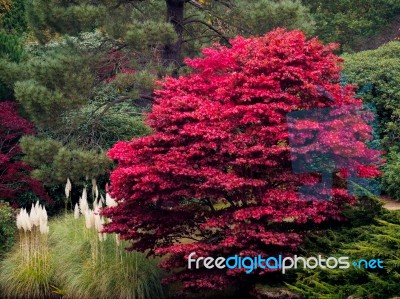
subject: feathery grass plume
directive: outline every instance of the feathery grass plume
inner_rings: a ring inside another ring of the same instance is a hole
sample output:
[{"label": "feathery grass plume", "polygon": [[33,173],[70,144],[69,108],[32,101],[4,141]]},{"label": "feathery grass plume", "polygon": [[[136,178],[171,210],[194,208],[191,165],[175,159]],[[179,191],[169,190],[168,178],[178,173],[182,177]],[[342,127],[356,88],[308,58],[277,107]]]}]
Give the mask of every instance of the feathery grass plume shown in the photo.
[{"label": "feathery grass plume", "polygon": [[65,195],[67,199],[71,196],[70,195],[72,189],[72,185],[70,180],[68,177],[65,189]]},{"label": "feathery grass plume", "polygon": [[48,220],[46,209],[37,202],[31,209],[29,214],[25,209],[21,209],[17,216],[16,223],[19,233],[19,243],[0,264],[0,292],[4,298],[27,298],[32,299],[41,298],[50,298],[52,295],[51,288],[52,280],[54,273],[48,243],[47,235],[49,231]]},{"label": "feathery grass plume", "polygon": [[[54,247],[54,257],[57,281],[59,285],[67,294],[66,298],[93,299],[107,299],[111,298],[122,299],[140,299],[163,298],[163,291],[160,281],[161,273],[157,266],[156,260],[146,258],[144,254],[136,252],[129,252],[124,249],[128,244],[121,240],[121,246],[117,246],[114,237],[104,239],[104,234],[100,237],[95,225],[87,230],[84,217],[75,220],[72,214],[57,219],[52,222],[50,239]],[[97,229],[106,219],[101,218],[92,211],[97,223]]]},{"label": "feathery grass plume", "polygon": [[84,214],[85,218],[85,224],[87,229],[92,229],[90,228],[94,227],[95,221],[94,212],[92,210],[88,209],[88,210],[84,212],[86,213]]},{"label": "feathery grass plume", "polygon": [[82,215],[85,215],[86,213],[89,209],[89,207],[87,199],[87,191],[85,186],[82,192],[82,195],[79,200],[79,207]]},{"label": "feathery grass plume", "polygon": [[[71,182],[69,178],[67,178],[67,182],[65,188],[65,197],[66,195],[65,204],[65,213],[67,213],[68,205],[68,204],[70,201],[70,196],[72,188],[72,186]],[[71,204],[72,206],[72,201]]]},{"label": "feathery grass plume", "polygon": [[77,219],[78,219],[80,215],[79,206],[78,204],[75,204],[74,211],[74,218]]},{"label": "feathery grass plume", "polygon": [[107,191],[106,196],[106,203],[107,207],[114,207],[118,205],[115,200],[111,197],[109,193]]},{"label": "feathery grass plume", "polygon": [[94,200],[97,200],[99,197],[99,190],[97,184],[97,182],[95,178],[92,178],[92,182],[91,180],[92,186],[92,198],[93,196]]},{"label": "feathery grass plume", "polygon": [[31,209],[29,216],[31,223],[35,226],[39,226],[40,222],[39,213],[37,206],[36,207],[33,203]]}]

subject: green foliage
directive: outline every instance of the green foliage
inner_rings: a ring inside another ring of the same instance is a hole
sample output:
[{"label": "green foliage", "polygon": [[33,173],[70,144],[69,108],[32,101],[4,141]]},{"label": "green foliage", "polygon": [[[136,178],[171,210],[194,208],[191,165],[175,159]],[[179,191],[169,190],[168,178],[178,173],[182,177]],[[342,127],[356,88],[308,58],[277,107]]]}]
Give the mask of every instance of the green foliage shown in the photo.
[{"label": "green foliage", "polygon": [[53,272],[47,267],[49,266],[48,261],[50,257],[47,252],[38,252],[35,259],[31,259],[25,262],[21,262],[24,260],[24,252],[19,250],[15,250],[8,255],[6,259],[1,262],[0,269],[0,289],[5,297],[16,298],[39,299],[46,298],[52,292],[50,285],[52,284]]},{"label": "green foliage", "polygon": [[31,136],[24,136],[21,141],[21,148],[26,154],[25,160],[35,168],[32,173],[33,176],[47,185],[62,184],[69,178],[76,183],[82,182],[87,178],[95,178],[105,174],[111,165],[111,161],[106,157],[104,153],[91,150],[69,149],[57,141],[50,139],[43,139]]},{"label": "green foliage", "polygon": [[13,93],[12,86],[13,82],[12,77],[13,79],[16,69],[16,62],[19,62],[22,58],[24,53],[21,41],[21,39],[17,37],[7,33],[3,31],[0,31],[0,64],[4,64],[0,68],[0,100],[4,99],[8,100],[13,98]]},{"label": "green foliage", "polygon": [[[371,221],[365,216],[363,222],[354,221],[343,227],[335,228],[309,236],[309,243],[304,249],[304,256],[316,256],[320,254],[324,256],[350,256],[350,261],[360,259],[375,259],[380,258],[384,263],[384,269],[359,269],[352,266],[348,269],[326,269],[304,270],[297,273],[297,277],[291,281],[286,280],[289,287],[292,291],[299,293],[306,298],[346,299],[350,296],[357,298],[369,298],[374,299],[394,297],[400,293],[400,287],[398,283],[400,267],[400,212],[386,212],[382,211],[380,216]],[[359,217],[359,212],[352,210],[352,217]]]},{"label": "green foliage", "polygon": [[[0,83],[8,89],[8,93],[10,97],[13,92],[13,86],[16,81],[20,78],[21,78],[21,70],[18,64],[9,60],[5,58],[0,57]],[[7,96],[5,96],[1,99],[11,99]]]},{"label": "green foliage", "polygon": [[21,59],[24,53],[22,44],[20,38],[17,37],[6,33],[7,32],[0,31],[0,57],[8,59],[11,61],[15,62],[19,62]]},{"label": "green foliage", "polygon": [[21,142],[23,152],[26,154],[25,160],[34,167],[32,175],[47,185],[64,184],[67,177],[79,184],[87,178],[94,178],[105,174],[111,165],[110,160],[103,154],[106,150],[119,140],[130,139],[135,136],[141,136],[150,132],[142,120],[141,110],[132,105],[107,105],[119,96],[117,90],[129,92],[132,98],[145,88],[153,88],[152,76],[144,71],[139,71],[132,74],[118,74],[112,84],[105,85],[96,78],[96,68],[101,67],[101,62],[96,54],[89,57],[86,53],[98,50],[104,43],[101,35],[95,33],[83,35],[78,38],[69,38],[43,46],[31,47],[28,52],[29,58],[25,64],[24,77],[15,83],[15,95],[28,116],[40,130],[37,137],[23,138]]},{"label": "green foliage", "polygon": [[25,73],[32,79],[22,81],[18,81],[15,85],[15,94],[16,98],[36,125],[43,128],[50,125],[56,127],[60,125],[59,119],[67,112],[84,104],[90,94],[94,79],[93,75],[88,66],[84,56],[80,56],[58,52],[48,51],[45,56],[36,57],[30,60],[26,65]]},{"label": "green foliage", "polygon": [[360,44],[368,42],[368,38],[375,34],[385,25],[400,13],[400,2],[396,0],[347,0],[331,1],[309,0],[302,0],[303,3],[311,8],[311,12],[315,16],[316,24],[316,34],[323,40],[327,42],[339,42],[342,46],[342,50],[349,51],[360,46]]},{"label": "green foliage", "polygon": [[26,10],[27,20],[30,27],[36,38],[43,43],[48,42],[55,33],[59,33],[63,34],[67,33],[77,35],[81,32],[92,31],[100,25],[105,13],[104,7],[99,5],[93,4],[89,1],[79,1],[75,2],[65,1],[58,1],[32,0],[28,0],[26,4]]},{"label": "green foliage", "polygon": [[155,83],[154,83],[157,78],[156,76],[147,70],[138,71],[133,73],[117,73],[114,80],[109,84],[118,91],[121,92],[123,91],[127,93],[133,98],[140,98],[140,90],[150,90],[155,87]]},{"label": "green foliage", "polygon": [[4,0],[0,1],[0,16],[6,12],[10,10],[11,4],[11,2],[7,0]]},{"label": "green foliage", "polygon": [[382,182],[385,189],[393,198],[400,199],[400,161],[399,148],[395,147],[390,150],[387,156],[387,161],[383,169],[383,173]]},{"label": "green foliage", "polygon": [[15,86],[15,94],[17,99],[22,105],[29,115],[31,120],[38,126],[43,126],[43,122],[55,124],[49,120],[52,120],[52,113],[59,113],[64,110],[58,109],[60,104],[62,109],[63,103],[66,103],[63,96],[60,92],[50,90],[44,86],[39,84],[37,81],[33,80],[27,80],[29,81],[17,82]]},{"label": "green foliage", "polygon": [[113,298],[137,299],[156,298],[162,298],[163,291],[160,282],[161,275],[155,260],[147,259],[143,253],[125,251],[124,247],[129,244],[123,242],[118,246],[114,235],[107,235],[107,239],[100,242],[97,232],[86,229],[83,217],[77,220],[70,215],[53,220],[50,239],[53,245],[53,252],[59,289],[73,298],[79,297],[83,299],[96,298],[100,299]]},{"label": "green foliage", "polygon": [[25,0],[13,0],[11,4],[11,9],[6,12],[3,16],[0,16],[0,26],[9,33],[20,36],[27,31],[27,24],[25,16]]},{"label": "green foliage", "polygon": [[346,78],[350,83],[358,84],[360,86],[365,86],[370,85],[369,91],[362,93],[360,97],[364,100],[376,104],[381,125],[380,129],[385,135],[384,140],[388,146],[394,146],[395,142],[399,142],[398,120],[400,116],[400,104],[398,100],[400,96],[400,42],[390,42],[375,50],[364,51],[354,54],[344,55],[345,63],[345,68],[344,70]]},{"label": "green foliage", "polygon": [[134,49],[138,51],[142,51],[147,49],[151,47],[156,47],[159,45],[169,45],[174,44],[177,40],[177,36],[172,24],[153,21],[147,21],[141,22],[133,21],[128,27],[126,34],[126,42]]},{"label": "green foliage", "polygon": [[102,128],[102,129],[95,132],[99,134],[98,139],[105,147],[109,147],[113,146],[117,142],[123,140],[131,140],[132,138],[139,137],[147,135],[151,132],[150,128],[145,125],[141,115],[134,116],[138,112],[131,112],[132,109],[127,110],[119,109],[116,112],[114,108],[112,111],[100,119],[99,118],[98,126]]},{"label": "green foliage", "polygon": [[[219,42],[223,44],[227,44],[228,40],[238,35],[247,36],[251,36],[262,35],[271,30],[278,27],[285,27],[289,29],[301,29],[308,35],[312,35],[315,30],[315,23],[312,15],[307,7],[302,4],[300,0],[285,0],[281,1],[267,0],[257,0],[251,1],[240,0],[236,1],[231,1],[228,5],[224,5],[222,1],[204,1],[202,10],[195,6],[189,5],[185,8],[189,23],[185,26],[184,37],[183,52],[186,56],[192,57],[200,54],[199,49],[206,47],[215,42]],[[213,27],[218,31],[208,30],[204,23]],[[201,20],[203,23],[195,22],[193,19]]]},{"label": "green foliage", "polygon": [[396,198],[400,199],[400,192],[398,176],[399,159],[398,157],[400,142],[400,104],[399,100],[400,96],[400,42],[391,42],[375,50],[365,51],[354,54],[344,55],[345,63],[345,76],[348,81],[366,89],[359,97],[365,101],[376,105],[378,117],[379,127],[383,149],[387,152],[387,163],[383,169],[383,186],[390,195]]},{"label": "green foliage", "polygon": [[10,207],[7,203],[0,201],[0,258],[6,251],[10,250],[15,241],[15,235],[16,231],[15,226],[15,220],[14,209]]},{"label": "green foliage", "polygon": [[256,1],[239,1],[238,3],[239,9],[245,20],[242,25],[246,27],[247,31],[251,32],[251,35],[262,35],[278,27],[285,27],[289,29],[300,29],[308,35],[314,34],[315,28],[315,23],[313,17],[307,8],[298,0],[285,0],[281,1],[261,0]]}]

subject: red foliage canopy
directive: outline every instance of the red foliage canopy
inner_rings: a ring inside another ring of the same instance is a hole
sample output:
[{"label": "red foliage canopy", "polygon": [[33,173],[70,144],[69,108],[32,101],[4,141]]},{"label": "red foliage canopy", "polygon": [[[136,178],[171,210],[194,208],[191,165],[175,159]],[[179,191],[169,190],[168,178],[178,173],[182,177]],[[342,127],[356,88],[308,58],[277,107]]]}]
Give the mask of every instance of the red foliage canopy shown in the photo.
[{"label": "red foliage canopy", "polygon": [[19,197],[28,191],[31,191],[45,201],[49,202],[50,200],[41,183],[29,176],[30,167],[19,159],[22,153],[18,144],[19,139],[24,135],[33,134],[34,128],[32,123],[18,115],[15,103],[9,102],[0,102],[0,199],[6,200],[10,202],[15,206],[20,206]]},{"label": "red foliage canopy", "polygon": [[[204,58],[185,60],[194,70],[193,74],[176,79],[167,77],[157,95],[157,101],[148,117],[148,123],[154,130],[154,134],[127,142],[119,142],[107,154],[119,164],[111,174],[112,194],[119,204],[102,212],[113,220],[106,227],[106,231],[119,233],[123,239],[132,240],[132,249],[144,251],[148,249],[157,254],[168,254],[162,265],[168,268],[186,267],[188,253],[195,251],[198,256],[262,255],[287,254],[294,251],[302,240],[301,230],[326,220],[340,220],[343,206],[354,201],[354,197],[348,194],[346,189],[334,187],[332,200],[303,200],[298,197],[298,188],[306,183],[318,181],[319,176],[315,174],[295,174],[292,170],[286,113],[293,111],[361,103],[354,98],[353,86],[340,87],[340,58],[333,54],[334,45],[325,46],[316,39],[307,40],[302,32],[279,29],[260,37],[248,38],[238,37],[231,41],[231,48],[218,45],[203,50]],[[174,273],[171,280],[180,280],[186,288],[219,288],[238,279],[247,279],[252,275],[244,275],[244,270],[214,269],[185,270]],[[360,143],[355,149],[358,155],[365,155],[365,143]],[[267,270],[257,269],[254,273],[260,275]],[[377,173],[373,167],[366,171],[371,177],[371,172]],[[326,98],[321,89],[331,95]],[[366,130],[364,125],[355,130]]]}]

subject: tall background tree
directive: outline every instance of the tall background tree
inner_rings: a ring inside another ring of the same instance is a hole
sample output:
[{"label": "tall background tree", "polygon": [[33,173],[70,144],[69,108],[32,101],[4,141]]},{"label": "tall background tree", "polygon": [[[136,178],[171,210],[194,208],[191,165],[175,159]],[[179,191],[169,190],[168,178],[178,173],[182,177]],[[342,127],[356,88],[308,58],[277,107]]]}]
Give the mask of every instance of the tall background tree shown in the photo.
[{"label": "tall background tree", "polygon": [[[30,0],[25,2],[28,29],[23,54],[18,61],[5,57],[0,70],[0,79],[23,109],[25,114],[37,127],[38,135],[22,138],[21,145],[27,162],[34,167],[32,175],[56,191],[59,196],[63,196],[60,191],[68,176],[75,184],[84,184],[97,177],[104,185],[111,162],[103,153],[119,140],[126,140],[147,134],[151,131],[143,122],[143,116],[154,102],[153,91],[156,87],[155,81],[167,75],[176,76],[188,70],[181,57],[192,57],[198,55],[201,47],[217,42],[229,45],[228,38],[240,33],[247,35],[263,33],[279,25],[299,27],[312,34],[313,22],[308,10],[297,1],[285,1],[279,4],[271,1],[255,1],[249,10],[245,2],[215,1],[163,1],[159,0],[139,1],[56,1]],[[244,18],[249,20],[248,25],[241,22]],[[264,26],[259,28],[261,19]]]}]

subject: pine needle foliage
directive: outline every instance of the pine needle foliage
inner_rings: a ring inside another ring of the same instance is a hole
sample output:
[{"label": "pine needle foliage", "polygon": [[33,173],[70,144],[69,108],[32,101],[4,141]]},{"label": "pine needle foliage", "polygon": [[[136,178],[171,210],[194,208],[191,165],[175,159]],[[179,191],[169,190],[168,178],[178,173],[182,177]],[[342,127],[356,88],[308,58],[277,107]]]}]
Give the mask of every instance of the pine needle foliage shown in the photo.
[{"label": "pine needle foliage", "polygon": [[334,299],[359,298],[369,298],[373,299],[392,298],[400,293],[400,211],[379,211],[380,215],[372,218],[364,215],[363,219],[358,218],[360,210],[352,210],[352,216],[359,219],[350,219],[349,224],[341,227],[333,226],[326,231],[309,236],[309,243],[304,249],[303,256],[316,256],[320,254],[324,256],[350,256],[350,264],[353,260],[366,259],[381,259],[383,263],[383,269],[359,269],[352,266],[347,269],[320,269],[300,271],[292,281],[286,280],[289,289],[309,299],[317,298]]}]

